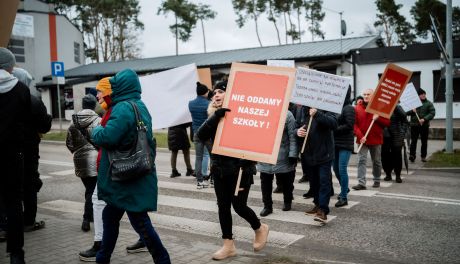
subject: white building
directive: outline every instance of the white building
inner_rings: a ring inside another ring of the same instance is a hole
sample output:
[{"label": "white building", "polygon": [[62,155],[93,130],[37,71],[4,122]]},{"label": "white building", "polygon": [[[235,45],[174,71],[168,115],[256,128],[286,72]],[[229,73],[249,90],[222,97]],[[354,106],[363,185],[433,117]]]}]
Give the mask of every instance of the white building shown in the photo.
[{"label": "white building", "polygon": [[[18,66],[25,69],[34,77],[34,81],[31,86],[32,93],[36,94],[35,84],[42,81],[43,77],[51,74],[51,61],[63,61],[66,69],[74,68],[85,63],[83,36],[82,32],[64,16],[56,14],[54,10],[54,6],[43,1],[35,0],[22,0],[19,5],[11,38],[8,47],[15,55]],[[49,112],[55,117],[57,117],[57,104],[52,102],[57,102],[57,89],[54,87],[48,87],[52,89],[41,89],[41,96],[43,101]],[[64,92],[62,88],[61,93],[61,101],[64,101]],[[62,103],[62,110],[64,110],[64,104]]]}]

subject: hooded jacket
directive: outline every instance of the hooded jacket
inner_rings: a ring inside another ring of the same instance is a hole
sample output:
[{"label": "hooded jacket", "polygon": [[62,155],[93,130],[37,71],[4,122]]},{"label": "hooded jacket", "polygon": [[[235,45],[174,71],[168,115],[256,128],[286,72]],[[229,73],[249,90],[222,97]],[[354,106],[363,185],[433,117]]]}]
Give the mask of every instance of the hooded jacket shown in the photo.
[{"label": "hooded jacket", "polygon": [[[355,119],[354,132],[357,138],[357,143],[360,144],[360,141],[364,136],[372,121],[373,114],[366,112],[367,103],[366,105],[365,103],[356,105],[355,110]],[[368,145],[383,145],[383,128],[390,125],[390,120],[382,117],[378,117],[371,129],[367,137],[365,144]]]},{"label": "hooded jacket", "polygon": [[77,177],[84,178],[97,176],[96,164],[97,156],[97,150],[91,141],[91,134],[93,129],[100,124],[101,119],[97,114],[97,113],[90,109],[83,109],[83,110],[72,116],[72,122],[68,129],[66,140],[66,146],[73,155],[73,159],[75,167],[75,173]]},{"label": "hooded jacket", "polygon": [[26,123],[30,122],[31,104],[31,99],[30,92],[26,85],[20,82],[16,78],[6,71],[0,68],[0,154],[9,153],[12,151],[16,152],[22,150],[24,146],[25,130]]},{"label": "hooded jacket", "polygon": [[345,99],[343,108],[341,113],[338,118],[338,125],[336,130],[334,130],[334,135],[335,147],[339,149],[343,149],[353,151],[354,147],[354,135],[355,113],[355,108],[351,104],[350,95],[351,97],[351,88],[349,88]]},{"label": "hooded jacket", "polygon": [[158,194],[156,169],[153,162],[151,173],[145,176],[135,180],[127,182],[118,182],[112,181],[109,160],[107,153],[107,149],[122,148],[126,149],[131,146],[137,134],[136,121],[134,110],[128,101],[132,101],[137,105],[141,119],[147,127],[147,136],[150,148],[151,161],[155,161],[156,150],[152,130],[152,122],[151,117],[145,105],[141,100],[141,86],[137,75],[132,69],[127,69],[118,73],[110,79],[112,90],[112,104],[111,113],[105,127],[99,126],[93,129],[92,136],[93,143],[101,147],[101,158],[98,173],[98,195],[99,199],[103,200],[108,204],[127,211],[136,212],[156,211]]}]

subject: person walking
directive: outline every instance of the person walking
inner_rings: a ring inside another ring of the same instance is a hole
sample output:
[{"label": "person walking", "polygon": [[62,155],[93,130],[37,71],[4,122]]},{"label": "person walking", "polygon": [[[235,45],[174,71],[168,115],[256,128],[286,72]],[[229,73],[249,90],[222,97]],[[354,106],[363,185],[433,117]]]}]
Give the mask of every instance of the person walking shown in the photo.
[{"label": "person walking", "polygon": [[[30,122],[26,123],[25,145],[24,152],[24,188],[23,193],[24,229],[25,232],[29,232],[41,229],[45,227],[45,222],[42,220],[36,221],[37,208],[37,195],[43,184],[40,178],[40,174],[38,170],[39,164],[39,147],[41,140],[41,135],[50,131],[52,123],[52,117],[48,114],[45,106],[41,99],[31,93],[31,105]],[[12,72],[13,76],[17,77],[19,81],[25,84],[29,89],[33,78],[27,71],[21,68],[15,67]]]},{"label": "person walking", "polygon": [[[380,187],[380,182],[382,166],[381,159],[381,146],[383,143],[383,128],[389,126],[390,120],[379,116],[376,114],[371,114],[366,112],[366,108],[372,97],[374,91],[371,89],[367,89],[363,91],[363,103],[355,105],[355,119],[354,132],[357,138],[357,144],[363,144],[358,154],[358,177],[359,183],[351,188],[355,190],[362,190],[366,189],[366,171],[367,155],[370,151],[373,167],[372,171],[374,183],[372,187],[376,188]],[[375,121],[366,138],[365,136],[366,133],[373,119]]]},{"label": "person walking", "polygon": [[333,164],[333,168],[335,175],[339,182],[341,187],[341,190],[338,196],[338,200],[335,205],[335,207],[342,207],[348,205],[348,201],[347,197],[349,190],[348,186],[349,180],[348,169],[348,165],[351,154],[354,149],[354,133],[353,133],[355,121],[355,108],[351,104],[350,95],[351,97],[351,87],[349,87],[344,101],[344,105],[341,113],[338,118],[338,125],[334,132],[334,138],[335,148]]},{"label": "person walking", "polygon": [[[210,141],[203,142],[199,139],[195,133],[198,129],[204,122],[207,118],[207,111],[209,103],[209,100],[207,100],[209,91],[207,87],[199,82],[197,82],[196,92],[198,96],[193,100],[189,101],[188,107],[191,114],[192,120],[192,126],[191,128],[194,135],[193,137],[193,141],[195,148],[195,170],[197,182],[197,188],[199,189],[208,187],[208,181],[204,179],[203,171],[207,171],[207,164],[208,160],[204,158],[205,152],[207,152],[207,148],[211,148]],[[206,162],[204,168],[202,167],[204,159]],[[206,144],[210,145],[207,147],[204,145]]]},{"label": "person walking", "polygon": [[[237,254],[233,239],[232,226],[232,218],[231,209],[232,205],[236,213],[247,221],[251,226],[255,233],[253,244],[254,251],[260,251],[265,247],[269,232],[269,227],[261,222],[252,209],[247,206],[247,201],[251,185],[253,182],[253,177],[256,173],[255,162],[216,154],[211,154],[211,174],[214,179],[214,185],[215,193],[217,198],[219,221],[221,227],[223,243],[222,248],[215,252],[211,257],[215,260],[222,260],[236,255]],[[217,128],[220,119],[224,117],[226,112],[231,110],[222,107],[225,96],[227,84],[226,82],[220,82],[215,85],[213,92],[214,93],[213,100],[208,109],[208,113],[209,117],[196,132],[199,139],[205,142],[209,140],[214,141]],[[237,197],[234,194],[240,169],[242,173],[240,188]]]},{"label": "person walking", "polygon": [[418,107],[418,108],[406,113],[410,116],[410,129],[411,135],[410,152],[409,159],[411,162],[415,162],[416,156],[417,143],[419,136],[421,139],[421,145],[420,154],[422,162],[426,162],[430,121],[435,117],[436,111],[432,102],[427,99],[425,90],[419,88],[417,92],[422,103],[422,106]]},{"label": "person walking", "polygon": [[409,124],[408,123],[406,114],[400,105],[397,105],[390,119],[390,126],[385,128],[383,133],[382,158],[382,166],[386,176],[383,181],[392,181],[392,170],[395,174],[395,181],[398,183],[402,183],[401,175],[402,165],[402,149],[404,144],[404,140],[407,130]]},{"label": "person walking", "polygon": [[24,254],[24,231],[22,203],[22,197],[24,169],[25,128],[30,121],[31,105],[31,96],[28,87],[11,74],[16,61],[12,52],[5,48],[0,47],[0,154],[0,166],[2,169],[0,176],[0,199],[4,202],[7,219],[7,240],[6,250],[9,254],[11,264],[21,264],[25,263]]},{"label": "person walking", "polygon": [[156,154],[156,148],[153,138],[151,117],[145,105],[141,99],[141,86],[137,75],[132,69],[127,69],[118,73],[113,77],[109,79],[112,89],[111,99],[113,105],[105,126],[98,126],[92,130],[92,141],[101,148],[101,157],[98,170],[98,196],[107,203],[102,216],[104,230],[102,244],[96,256],[96,263],[110,263],[111,256],[115,246],[119,231],[119,223],[125,211],[133,228],[137,232],[152,256],[154,263],[170,263],[169,255],[158,234],[153,227],[147,211],[157,211],[158,188],[157,184],[158,180],[154,164],[150,173],[140,178],[127,182],[112,181],[108,153],[108,149],[131,145],[137,133],[137,127],[135,113],[130,103],[134,102],[139,111],[140,118],[147,128],[147,137],[150,148],[150,157],[154,162]]},{"label": "person walking", "polygon": [[313,197],[314,207],[306,211],[306,214],[314,216],[314,220],[324,224],[327,222],[327,216],[329,213],[329,204],[332,188],[332,180],[331,167],[334,156],[334,143],[333,132],[337,127],[337,115],[327,111],[318,110],[314,108],[307,107],[305,108],[306,123],[296,131],[297,135],[302,143],[307,134],[307,125],[312,118],[310,129],[304,151],[301,156],[307,166],[311,176],[310,187]]},{"label": "person walking", "polygon": [[264,207],[260,214],[263,217],[267,216],[273,212],[272,190],[273,186],[273,178],[276,177],[282,187],[284,204],[282,210],[287,211],[291,210],[291,208],[293,197],[295,170],[297,162],[298,153],[296,132],[294,115],[288,110],[284,128],[276,164],[260,163],[257,164],[257,169],[260,173],[262,196]]},{"label": "person walking", "polygon": [[97,177],[96,163],[98,151],[91,141],[91,134],[93,129],[100,124],[101,119],[94,110],[97,102],[95,97],[91,94],[87,94],[82,99],[82,110],[72,116],[72,122],[68,129],[66,140],[66,146],[73,155],[73,159],[75,170],[75,175],[80,178],[85,188],[85,201],[83,219],[81,229],[85,232],[90,231],[90,222],[94,222],[93,213],[92,197],[97,181]]},{"label": "person walking", "polygon": [[179,150],[182,150],[183,155],[187,170],[186,172],[186,176],[193,176],[195,173],[192,167],[190,160],[190,143],[189,138],[187,132],[187,128],[191,127],[191,123],[187,123],[178,125],[168,128],[168,148],[171,152],[171,164],[172,172],[170,176],[172,178],[181,176],[177,169],[177,158]]}]

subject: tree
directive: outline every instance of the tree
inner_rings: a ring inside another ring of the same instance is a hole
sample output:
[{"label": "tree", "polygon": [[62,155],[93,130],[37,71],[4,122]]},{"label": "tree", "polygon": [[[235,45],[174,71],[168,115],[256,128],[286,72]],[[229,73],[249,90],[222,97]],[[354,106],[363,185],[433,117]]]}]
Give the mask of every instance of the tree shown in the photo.
[{"label": "tree", "polygon": [[320,38],[324,39],[324,33],[321,29],[320,21],[321,22],[322,22],[325,16],[325,14],[322,10],[322,5],[323,1],[321,0],[310,0],[310,1],[306,3],[306,7],[305,8],[307,12],[306,13],[305,18],[310,21],[310,25],[308,28],[312,35],[312,40],[313,42],[315,36],[322,37]]},{"label": "tree", "polygon": [[255,28],[258,41],[261,47],[263,46],[261,41],[259,32],[258,27],[258,20],[259,16],[265,12],[266,8],[265,4],[265,0],[232,0],[233,7],[236,14],[238,18],[236,19],[237,24],[241,29],[244,25],[248,19],[253,19],[255,23]]},{"label": "tree", "polygon": [[196,5],[190,3],[186,0],[164,0],[158,9],[157,14],[162,14],[166,15],[171,12],[174,14],[175,19],[175,23],[169,26],[170,30],[176,38],[176,55],[178,55],[178,41],[179,39],[184,42],[188,41],[191,37],[191,33],[197,22],[197,18],[194,13]]},{"label": "tree", "polygon": [[206,43],[204,25],[203,20],[214,19],[217,14],[216,12],[211,9],[209,5],[207,5],[199,4],[195,6],[194,13],[194,15],[198,21],[199,19],[201,24],[203,37],[204,49],[205,54],[206,52]]},{"label": "tree", "polygon": [[57,13],[66,15],[83,32],[85,43],[85,53],[87,57],[96,62],[122,60],[139,57],[139,48],[137,40],[137,32],[143,29],[143,24],[139,21],[138,17],[140,10],[139,4],[137,0],[109,0],[101,1],[79,0],[51,0],[47,2],[54,4]]},{"label": "tree", "polygon": [[280,33],[277,24],[277,19],[279,16],[278,9],[277,11],[276,4],[276,0],[267,0],[267,9],[266,9],[268,13],[267,16],[269,21],[273,23],[276,31],[279,44],[280,46],[281,44]]},{"label": "tree", "polygon": [[[445,41],[446,33],[446,5],[438,0],[417,0],[414,5],[411,9],[410,12],[415,22],[415,28],[417,35],[423,38],[427,38],[428,34],[431,29],[431,21],[429,15],[430,14],[433,16],[438,25],[437,30],[440,35],[441,39]],[[460,38],[459,34],[460,34],[460,7],[454,7],[452,19],[453,23],[453,35],[456,39]]]},{"label": "tree", "polygon": [[412,32],[412,26],[406,20],[404,16],[400,15],[398,10],[402,7],[402,4],[397,4],[392,0],[376,0],[375,3],[377,7],[377,20],[374,24],[375,27],[381,27],[384,37],[387,46],[391,46],[396,43],[405,44],[409,44],[413,43],[416,37]]}]

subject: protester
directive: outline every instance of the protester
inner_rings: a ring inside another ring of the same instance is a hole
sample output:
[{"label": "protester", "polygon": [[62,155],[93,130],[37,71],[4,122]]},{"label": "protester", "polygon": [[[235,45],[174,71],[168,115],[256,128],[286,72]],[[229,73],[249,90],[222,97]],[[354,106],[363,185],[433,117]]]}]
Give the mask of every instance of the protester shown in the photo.
[{"label": "protester", "polygon": [[[256,172],[255,163],[251,161],[215,154],[211,154],[211,174],[213,175],[215,192],[217,199],[219,219],[222,233],[223,247],[212,255],[213,260],[222,260],[236,255],[236,249],[234,243],[232,229],[232,220],[231,209],[232,205],[236,213],[247,221],[251,226],[255,233],[253,247],[255,251],[259,251],[263,249],[267,241],[269,230],[268,225],[262,224],[252,209],[247,206],[247,201],[251,185],[253,182],[253,176]],[[224,117],[226,112],[231,110],[222,107],[225,96],[227,84],[226,82],[218,82],[214,88],[214,93],[213,100],[208,109],[208,115],[210,116],[197,131],[198,138],[203,141],[214,140],[219,120]],[[237,196],[234,195],[240,169],[242,173],[240,188]]]},{"label": "protester", "polygon": [[[39,146],[41,139],[41,134],[47,133],[51,129],[52,119],[51,115],[48,114],[45,106],[41,99],[31,93],[31,105],[30,122],[26,123],[25,145],[24,152],[24,185],[23,196],[24,226],[24,231],[27,232],[38,230],[46,226],[44,220],[36,221],[37,207],[37,194],[43,185],[38,171],[39,161]],[[17,77],[19,81],[25,84],[29,87],[33,79],[31,75],[25,70],[21,68],[15,67],[12,72],[13,76]]]},{"label": "protester", "polygon": [[310,174],[310,189],[313,195],[313,199],[314,207],[305,213],[309,215],[314,215],[314,220],[325,224],[329,213],[329,205],[332,187],[332,181],[331,167],[334,156],[334,147],[333,130],[337,128],[337,115],[333,113],[312,108],[306,106],[304,114],[306,117],[305,124],[301,127],[297,129],[297,136],[301,138],[299,141],[302,145],[307,133],[307,125],[312,118],[311,125],[304,151],[301,155],[301,159],[304,160]]},{"label": "protester", "polygon": [[91,135],[93,128],[99,125],[101,119],[94,110],[97,102],[95,97],[91,94],[87,94],[82,99],[82,110],[72,116],[72,122],[69,127],[66,139],[66,146],[73,155],[73,159],[75,170],[75,175],[80,178],[85,188],[85,202],[83,218],[81,229],[85,232],[90,231],[90,222],[93,222],[93,210],[92,197],[97,181],[97,177],[96,163],[98,152],[96,148],[91,141]]},{"label": "protester", "polygon": [[[188,107],[191,114],[192,120],[192,126],[191,128],[194,133],[193,140],[195,148],[195,170],[197,182],[197,188],[199,189],[208,187],[208,181],[204,179],[203,170],[207,172],[207,164],[208,160],[203,158],[207,150],[205,144],[210,144],[209,140],[208,142],[203,142],[199,139],[195,133],[207,118],[207,110],[209,103],[207,99],[209,91],[207,87],[199,82],[197,82],[197,87],[196,89],[197,97],[189,102]],[[206,160],[205,166],[201,167]],[[209,149],[212,146],[208,146]]]},{"label": "protester", "polygon": [[178,125],[168,128],[168,147],[171,152],[171,164],[172,172],[170,176],[172,178],[181,176],[177,169],[177,161],[178,151],[182,150],[183,155],[187,170],[186,172],[186,176],[193,176],[195,173],[192,167],[190,160],[190,142],[187,133],[187,128],[191,127],[191,123],[186,123],[184,124]]},{"label": "protester", "polygon": [[[366,108],[372,97],[374,91],[371,89],[367,89],[363,91],[363,103],[355,106],[355,119],[354,132],[357,138],[357,144],[363,144],[358,154],[358,177],[359,183],[351,188],[355,190],[362,190],[366,189],[366,173],[367,153],[370,152],[373,165],[373,169],[372,171],[374,183],[372,187],[376,188],[380,187],[380,180],[382,167],[381,158],[381,146],[383,143],[383,128],[389,126],[390,120],[379,116],[376,114],[371,114],[366,112]],[[365,135],[373,119],[375,121],[366,138]]]},{"label": "protester", "polygon": [[341,113],[338,118],[338,124],[337,128],[334,132],[335,154],[333,162],[333,170],[341,186],[341,190],[338,196],[338,200],[334,207],[342,207],[348,205],[348,200],[347,196],[349,191],[348,185],[349,181],[348,168],[349,160],[354,147],[354,135],[353,131],[355,122],[355,110],[351,103],[350,97],[351,93],[351,87],[349,87],[344,101],[344,105]]},{"label": "protester", "polygon": [[429,130],[430,125],[430,121],[435,117],[436,111],[433,104],[426,97],[426,93],[423,89],[419,88],[417,92],[421,101],[423,105],[412,111],[406,113],[411,116],[410,123],[411,135],[411,139],[409,160],[414,163],[416,156],[417,142],[420,135],[421,141],[421,158],[422,162],[426,162],[427,151]]},{"label": "protester", "polygon": [[290,111],[287,111],[287,115],[276,164],[260,163],[257,164],[257,169],[260,173],[262,196],[264,207],[259,216],[267,216],[273,212],[272,190],[273,186],[273,181],[274,175],[280,182],[282,187],[284,204],[282,210],[287,211],[291,210],[291,206],[293,198],[295,172],[295,168],[297,163],[298,152],[294,117]]},{"label": "protester", "polygon": [[407,119],[406,114],[400,105],[397,105],[390,119],[390,126],[385,128],[383,133],[382,158],[382,163],[383,169],[386,175],[384,179],[386,181],[392,181],[392,170],[395,174],[395,180],[398,184],[402,182],[401,178],[402,162],[402,150],[404,143],[404,139],[408,127],[408,123]]},{"label": "protester", "polygon": [[24,227],[22,205],[22,197],[24,166],[24,153],[27,122],[32,122],[31,117],[31,96],[28,87],[11,74],[16,61],[12,52],[5,48],[0,47],[0,150],[0,166],[2,169],[0,180],[0,199],[4,202],[7,219],[7,230],[8,230],[6,250],[9,254],[11,264],[20,264],[25,263],[23,245],[24,247]]},{"label": "protester", "polygon": [[145,105],[141,100],[141,88],[138,76],[133,70],[127,69],[118,73],[109,80],[113,91],[111,97],[113,105],[106,124],[93,129],[92,138],[94,143],[103,149],[98,170],[98,196],[107,203],[102,216],[104,229],[103,238],[101,247],[97,254],[96,259],[97,263],[109,263],[118,237],[119,223],[124,213],[126,212],[133,227],[147,247],[155,263],[170,263],[169,255],[153,227],[147,212],[157,210],[158,191],[156,169],[152,165],[152,172],[146,176],[127,182],[112,181],[107,149],[131,145],[136,136],[137,130],[134,111],[128,101],[134,102],[138,108],[141,119],[148,129],[147,137],[151,151],[151,161],[155,160],[156,147],[153,140],[151,117]]}]

